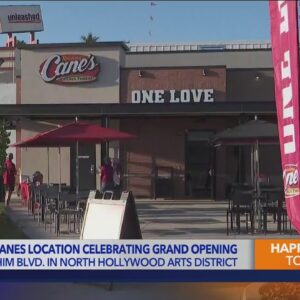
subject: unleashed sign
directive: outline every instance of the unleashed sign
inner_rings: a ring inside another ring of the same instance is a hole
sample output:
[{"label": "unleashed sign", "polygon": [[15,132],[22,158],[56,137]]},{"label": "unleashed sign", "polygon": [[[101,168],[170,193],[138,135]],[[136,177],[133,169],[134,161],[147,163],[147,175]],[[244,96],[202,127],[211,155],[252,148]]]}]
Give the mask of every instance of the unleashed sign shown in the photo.
[{"label": "unleashed sign", "polygon": [[193,89],[189,90],[185,89],[183,90],[133,90],[131,94],[131,102],[136,104],[157,103],[190,103],[195,102],[193,103],[206,102],[214,102],[214,89]]},{"label": "unleashed sign", "polygon": [[0,33],[16,33],[40,31],[43,31],[43,22],[42,17],[41,10],[39,5],[11,5],[7,6],[0,6]]},{"label": "unleashed sign", "polygon": [[299,58],[298,54],[299,48],[298,42],[297,5],[297,1],[273,1],[269,1],[271,24],[272,51],[274,70],[276,104],[281,155],[285,196],[288,215],[295,228],[300,232],[300,207],[299,184],[299,89]]}]

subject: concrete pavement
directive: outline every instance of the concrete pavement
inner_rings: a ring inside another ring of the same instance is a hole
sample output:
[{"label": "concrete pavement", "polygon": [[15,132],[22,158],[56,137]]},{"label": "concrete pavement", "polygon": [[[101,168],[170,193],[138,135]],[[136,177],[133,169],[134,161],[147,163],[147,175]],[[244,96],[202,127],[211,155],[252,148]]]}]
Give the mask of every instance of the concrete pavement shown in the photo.
[{"label": "concrete pavement", "polygon": [[[245,225],[245,221],[241,226],[241,233],[232,232],[228,237],[226,233],[226,218],[227,202],[223,201],[182,199],[183,200],[168,200],[136,199],[136,205],[142,233],[144,239],[255,239],[260,238],[264,239],[269,238],[298,238],[298,235],[293,231],[290,233],[281,234],[276,231],[277,224],[269,220],[268,225],[268,233],[257,233],[253,235],[246,232]],[[43,224],[33,220],[33,216],[27,213],[27,207],[22,205],[20,200],[15,196],[11,202],[10,206],[7,210],[7,214],[11,219],[29,238],[36,239],[78,239],[80,234],[68,233],[62,233],[58,238],[53,229],[51,233],[48,228],[46,232]]]}]

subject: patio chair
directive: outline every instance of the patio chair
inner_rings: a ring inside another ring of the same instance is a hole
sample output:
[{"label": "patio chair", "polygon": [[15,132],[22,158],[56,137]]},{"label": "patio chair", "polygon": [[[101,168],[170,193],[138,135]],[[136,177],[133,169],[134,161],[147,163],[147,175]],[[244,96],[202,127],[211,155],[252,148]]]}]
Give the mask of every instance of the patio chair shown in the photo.
[{"label": "patio chair", "polygon": [[[287,233],[285,232],[291,233],[292,231],[291,222],[288,217],[286,205],[285,199],[283,198],[279,201],[278,210],[278,230],[280,233]],[[289,225],[289,231],[288,228],[288,223]]]},{"label": "patio chair", "polygon": [[40,184],[42,185],[34,186],[33,191],[33,198],[32,211],[34,219],[35,220],[36,213],[37,215],[38,222],[40,223],[40,219],[42,210],[43,202],[45,199],[45,193],[47,188],[47,184]]},{"label": "patio chair", "polygon": [[57,231],[56,224],[57,224],[56,220],[57,216],[57,205],[59,198],[59,190],[57,186],[51,186],[46,190],[45,197],[44,216],[44,220],[45,230],[45,232],[47,228],[47,224],[49,224],[50,231],[51,233],[52,224],[55,224],[55,232]]},{"label": "patio chair", "polygon": [[[237,226],[237,232],[240,233],[241,221],[241,217],[245,215],[246,229],[248,234],[249,228],[248,226],[249,220],[251,225],[251,233],[255,232],[254,231],[254,219],[253,196],[253,191],[251,190],[244,191],[239,189],[236,189],[231,192],[231,196],[229,202],[229,206],[227,210],[226,218],[227,226],[227,235],[229,235],[229,223],[231,231],[235,230],[234,229],[234,218]],[[230,218],[230,223],[229,221]]]},{"label": "patio chair", "polygon": [[57,211],[57,220],[56,224],[57,231],[57,235],[60,235],[61,231],[61,226],[64,222],[67,226],[67,231],[69,234],[71,230],[71,226],[73,223],[73,231],[75,232],[79,232],[80,230],[83,214],[83,210],[79,205],[80,201],[77,200],[75,194],[66,194],[62,193],[61,192],[59,201],[60,205],[59,209]]},{"label": "patio chair", "polygon": [[271,214],[273,218],[273,220],[274,224],[277,220],[281,223],[281,216],[279,216],[280,212],[280,204],[283,200],[284,196],[283,192],[267,192],[262,194],[262,202],[261,200],[262,206],[263,227],[264,232],[267,232],[268,219],[268,215]]}]

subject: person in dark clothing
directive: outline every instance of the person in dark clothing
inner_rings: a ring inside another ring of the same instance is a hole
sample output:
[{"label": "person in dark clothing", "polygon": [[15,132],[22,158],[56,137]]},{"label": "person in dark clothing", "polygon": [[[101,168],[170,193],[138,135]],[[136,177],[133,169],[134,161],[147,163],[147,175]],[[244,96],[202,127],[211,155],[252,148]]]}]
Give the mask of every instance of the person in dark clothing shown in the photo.
[{"label": "person in dark clothing", "polygon": [[15,185],[16,169],[15,165],[12,161],[13,159],[13,155],[11,152],[8,156],[8,157],[5,162],[5,170],[3,173],[3,180],[5,187],[6,194],[5,195],[5,205],[8,206],[10,202],[12,193],[14,190]]},{"label": "person in dark clothing", "polygon": [[192,179],[191,174],[190,172],[186,172],[185,177],[185,181],[186,195],[190,197],[191,197],[193,193],[192,190]]},{"label": "person in dark clothing", "polygon": [[122,189],[121,174],[122,170],[121,165],[118,159],[114,159],[113,162],[113,172],[114,190],[116,198],[120,198]]}]

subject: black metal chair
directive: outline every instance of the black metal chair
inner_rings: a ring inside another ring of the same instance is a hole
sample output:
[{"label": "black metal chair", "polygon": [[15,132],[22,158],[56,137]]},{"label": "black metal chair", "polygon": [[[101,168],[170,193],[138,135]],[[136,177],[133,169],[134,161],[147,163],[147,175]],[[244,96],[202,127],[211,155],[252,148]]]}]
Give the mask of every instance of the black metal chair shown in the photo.
[{"label": "black metal chair", "polygon": [[[285,232],[291,233],[292,231],[291,221],[289,220],[287,212],[286,203],[284,198],[283,198],[279,201],[278,210],[278,230],[280,233],[287,233]],[[289,226],[289,230],[288,228]]]},{"label": "black metal chair", "polygon": [[45,194],[48,187],[47,184],[41,184],[37,186],[34,186],[33,191],[33,198],[32,211],[34,219],[34,221],[37,213],[37,217],[39,224],[40,222],[42,210],[43,202],[45,199]]},{"label": "black metal chair", "polygon": [[57,186],[51,186],[46,190],[45,197],[45,204],[43,209],[45,232],[47,228],[47,224],[49,224],[50,231],[51,233],[52,224],[55,224],[55,233],[57,230],[57,224],[56,220],[57,216],[57,203],[59,199],[59,190]]},{"label": "black metal chair", "polygon": [[[240,235],[241,221],[241,217],[245,215],[246,229],[248,234],[249,228],[248,224],[250,220],[251,232],[252,234],[254,231],[254,219],[253,194],[253,190],[234,189],[230,194],[229,202],[229,206],[227,210],[226,220],[227,224],[227,235],[229,235],[229,226],[232,232],[234,229],[234,219],[237,227],[237,231]],[[230,218],[230,222],[229,221]],[[229,224],[230,223],[230,227]]]},{"label": "black metal chair", "polygon": [[60,235],[61,231],[61,226],[64,221],[67,226],[67,231],[69,234],[71,230],[71,226],[73,223],[73,230],[75,233],[80,231],[81,224],[83,216],[83,210],[79,205],[80,201],[77,199],[75,194],[70,194],[60,193],[58,210],[57,211],[57,220],[56,224],[57,231],[57,235]]},{"label": "black metal chair", "polygon": [[267,232],[268,219],[268,215],[272,215],[274,224],[277,220],[277,222],[281,222],[280,205],[282,202],[284,198],[284,196],[283,192],[277,192],[270,192],[262,193],[261,204],[262,215],[263,221],[263,228],[264,232]]}]

